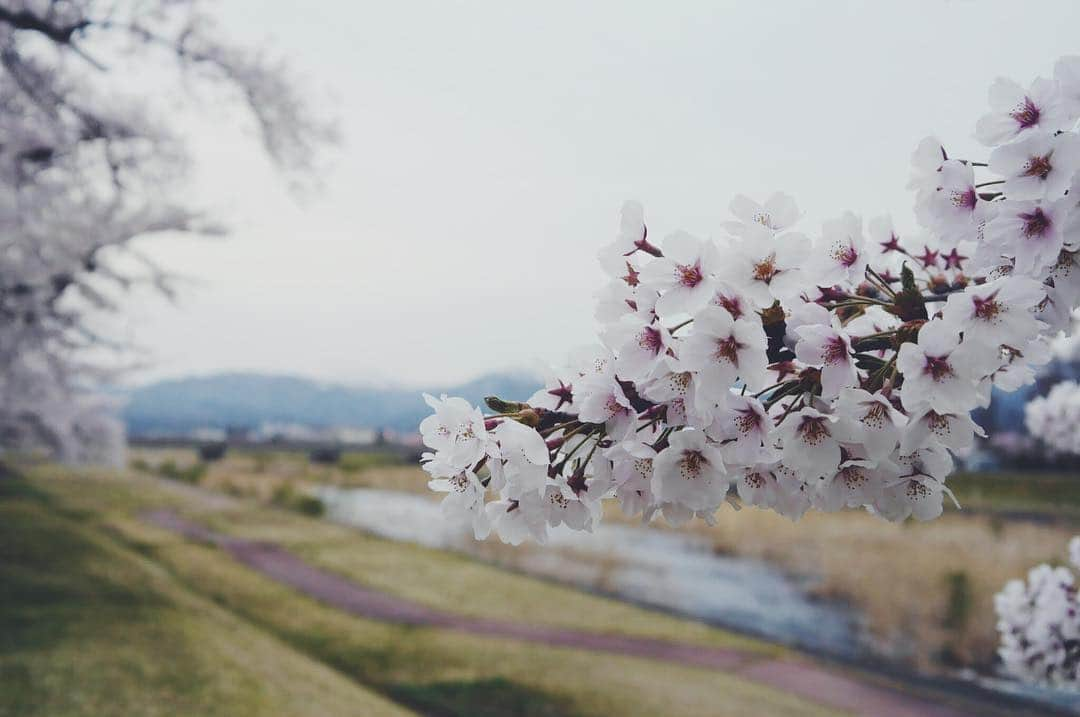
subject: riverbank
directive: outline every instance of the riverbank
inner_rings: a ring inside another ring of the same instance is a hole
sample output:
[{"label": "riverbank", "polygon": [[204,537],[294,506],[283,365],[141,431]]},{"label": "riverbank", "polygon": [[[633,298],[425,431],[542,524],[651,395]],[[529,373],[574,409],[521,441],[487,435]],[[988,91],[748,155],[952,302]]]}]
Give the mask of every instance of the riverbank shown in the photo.
[{"label": "riverbank", "polygon": [[[1014,520],[1002,515],[966,510],[957,512],[950,507],[941,519],[928,523],[887,524],[861,512],[810,515],[797,523],[753,509],[719,511],[715,527],[697,523],[676,532],[655,523],[655,530],[705,541],[720,558],[758,560],[781,569],[814,599],[850,605],[859,616],[860,639],[878,661],[929,675],[955,675],[964,669],[992,675],[997,641],[992,597],[1008,579],[1024,575],[1033,564],[1060,559],[1073,529],[1063,520]],[[426,488],[427,475],[414,466],[377,465],[353,471],[338,465],[312,465],[303,454],[282,454],[273,460],[236,453],[206,467],[199,484],[222,491],[271,501],[284,484],[289,491],[315,495],[321,486],[360,487],[415,493],[432,502],[438,498]],[[1014,508],[1025,491],[1031,494],[1024,504],[1030,507],[1040,494],[993,476],[984,481],[971,474],[957,476],[962,502],[982,491],[978,511]],[[530,557],[530,547],[510,548],[492,540],[469,547],[473,554],[511,569]],[[602,583],[587,575],[576,582],[609,592]],[[610,513],[606,524],[627,523],[616,510]],[[170,459],[186,466],[195,456],[171,455]],[[1043,476],[1064,490],[1064,477]],[[573,551],[573,540],[559,550]],[[155,457],[147,454],[143,459],[153,464]]]},{"label": "riverbank", "polygon": [[[35,594],[12,590],[5,574],[1,633],[26,635],[3,654],[7,669],[0,670],[0,713],[17,715],[94,714],[381,714],[364,707],[358,696],[350,709],[323,708],[333,695],[288,709],[271,700],[274,693],[291,688],[289,679],[236,674],[223,663],[221,681],[234,680],[251,692],[232,700],[221,697],[212,678],[198,700],[221,699],[221,706],[203,712],[167,695],[190,688],[186,679],[166,687],[140,673],[157,665],[186,664],[189,657],[209,672],[222,657],[196,640],[177,640],[171,628],[172,614],[158,614],[162,629],[122,640],[124,612],[134,604],[117,588],[82,606],[76,571],[71,588],[48,569],[73,570],[69,564],[36,563],[60,527],[136,557],[155,578],[180,587],[208,608],[335,676],[396,710],[466,717],[605,715],[838,715],[838,711],[768,685],[714,671],[628,656],[599,655],[589,650],[528,644],[515,640],[467,635],[439,627],[401,625],[345,614],[238,564],[223,550],[149,525],[138,517],[147,510],[169,510],[240,540],[272,541],[306,560],[356,580],[378,576],[393,583],[394,594],[453,612],[641,638],[675,640],[712,649],[734,649],[765,661],[784,654],[782,650],[711,628],[505,572],[459,556],[374,538],[324,521],[221,496],[177,481],[40,468],[30,476],[28,497],[4,498],[4,511],[25,511],[27,523],[39,522],[49,530],[6,535],[4,565],[22,564],[26,578],[55,584],[65,603],[63,620],[76,613],[86,629],[68,637],[60,617],[46,615],[33,624],[41,631],[30,635],[20,621],[33,614]],[[112,710],[95,701],[72,707],[62,696],[104,692],[109,686],[136,695]],[[246,640],[231,641],[232,629],[225,625],[211,641],[247,669],[256,658],[245,653]],[[117,616],[117,628],[93,639],[95,609],[115,595],[119,601],[107,614]],[[132,642],[155,644],[160,653],[154,661],[125,656]],[[70,667],[73,652],[98,668],[82,673]],[[114,572],[120,586],[129,580],[107,561],[93,571]],[[41,673],[27,677],[13,665],[39,665]],[[241,698],[254,700],[255,708],[238,706]],[[70,546],[63,553],[75,555],[82,549]],[[143,712],[135,703],[157,705]]]}]

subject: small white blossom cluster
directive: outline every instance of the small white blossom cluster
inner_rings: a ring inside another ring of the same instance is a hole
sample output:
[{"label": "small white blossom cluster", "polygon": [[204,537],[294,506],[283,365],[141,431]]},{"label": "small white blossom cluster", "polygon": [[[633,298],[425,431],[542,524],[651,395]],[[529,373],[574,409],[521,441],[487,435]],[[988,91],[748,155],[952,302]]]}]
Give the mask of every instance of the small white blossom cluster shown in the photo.
[{"label": "small white blossom cluster", "polygon": [[812,237],[796,229],[801,215],[792,197],[777,193],[762,203],[736,196],[723,236],[708,239],[677,231],[654,244],[640,203],[626,203],[615,241],[599,254],[610,281],[598,296],[599,343],[578,352],[524,403],[489,398],[489,416],[460,399],[426,397],[435,413],[421,424],[432,489],[446,492],[446,515],[472,524],[478,537],[494,529],[507,542],[544,541],[549,528],[562,524],[588,531],[599,521],[604,499],[615,499],[626,514],[681,523],[697,516],[709,521],[723,502],[752,504],[796,519],[809,510],[866,509],[890,521],[940,516],[954,452],[968,448],[981,432],[969,412],[989,404],[992,386],[1012,390],[1033,380],[1034,367],[1049,360],[1048,337],[1067,327],[1071,310],[1080,303],[1078,173],[1080,166],[1080,62],[1080,57],[1060,60],[1052,80],[1039,79],[1029,89],[1001,79],[990,90],[991,112],[979,121],[975,133],[991,149],[987,163],[950,157],[937,139],[924,140],[913,155],[915,212],[922,230],[901,240],[888,216],[865,221],[849,211],[829,221]]},{"label": "small white blossom cluster", "polygon": [[1080,384],[1074,381],[1063,381],[1053,386],[1046,396],[1036,397],[1025,406],[1025,423],[1030,435],[1035,437],[1056,453],[1073,454],[1080,454]]},{"label": "small white blossom cluster", "polygon": [[[1023,681],[1063,688],[1076,689],[1080,659],[1080,607],[1073,573],[1067,568],[1042,564],[1030,570],[1027,580],[1012,580],[994,597],[1001,643],[998,652],[1008,673]],[[1069,544],[1070,563],[1080,569],[1080,537],[1074,537]]]}]

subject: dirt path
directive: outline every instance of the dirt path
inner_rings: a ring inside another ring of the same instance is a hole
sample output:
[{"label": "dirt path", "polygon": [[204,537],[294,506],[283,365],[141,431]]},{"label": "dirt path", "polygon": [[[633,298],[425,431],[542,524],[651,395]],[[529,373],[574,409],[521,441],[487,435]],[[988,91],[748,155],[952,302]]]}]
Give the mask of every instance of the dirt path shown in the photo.
[{"label": "dirt path", "polygon": [[407,601],[380,591],[372,590],[336,574],[313,566],[276,544],[239,539],[211,531],[204,526],[185,519],[170,510],[146,512],[141,517],[149,523],[197,541],[213,544],[229,553],[236,561],[326,604],[356,616],[395,623],[443,628],[472,634],[520,640],[539,644],[614,653],[724,671],[830,707],[872,717],[959,717],[966,715],[1021,714],[1002,705],[993,708],[984,704],[970,708],[936,703],[899,690],[853,679],[839,673],[792,659],[763,658],[748,652],[612,634],[596,633],[457,615]]}]

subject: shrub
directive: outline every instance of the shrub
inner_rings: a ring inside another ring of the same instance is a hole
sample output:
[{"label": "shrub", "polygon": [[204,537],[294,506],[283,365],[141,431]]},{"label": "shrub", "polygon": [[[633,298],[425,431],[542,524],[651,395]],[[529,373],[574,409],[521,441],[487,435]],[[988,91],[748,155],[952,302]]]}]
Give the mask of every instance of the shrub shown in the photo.
[{"label": "shrub", "polygon": [[303,493],[298,493],[291,483],[283,483],[275,488],[271,496],[271,503],[275,506],[306,515],[316,517],[323,515],[325,511],[325,506],[320,498]]},{"label": "shrub", "polygon": [[227,444],[224,442],[216,442],[201,445],[198,450],[200,460],[207,462],[211,462],[221,460],[225,455],[227,451]]},{"label": "shrub", "polygon": [[192,484],[198,484],[206,474],[207,466],[203,463],[196,463],[185,468],[179,468],[174,461],[170,459],[158,466],[157,471],[159,475],[166,478]]},{"label": "shrub", "polygon": [[331,446],[312,448],[309,454],[309,459],[313,464],[332,465],[338,464],[341,458],[342,452],[340,448]]}]

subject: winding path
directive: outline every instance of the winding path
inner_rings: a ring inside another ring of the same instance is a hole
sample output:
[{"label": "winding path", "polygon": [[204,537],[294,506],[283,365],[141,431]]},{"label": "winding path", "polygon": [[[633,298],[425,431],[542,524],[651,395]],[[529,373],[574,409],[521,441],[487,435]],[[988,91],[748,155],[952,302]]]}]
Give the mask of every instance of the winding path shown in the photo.
[{"label": "winding path", "polygon": [[315,567],[276,544],[246,540],[220,534],[167,510],[142,513],[142,520],[193,540],[216,545],[242,564],[319,601],[355,616],[394,623],[442,628],[478,635],[512,639],[545,645],[614,653],[722,671],[751,680],[832,708],[874,717],[958,717],[970,715],[1021,714],[1002,705],[999,711],[982,704],[977,709],[936,703],[890,687],[851,679],[836,672],[792,659],[765,658],[750,652],[621,635],[598,633],[457,615],[411,602],[389,594],[367,588],[332,572]]}]

